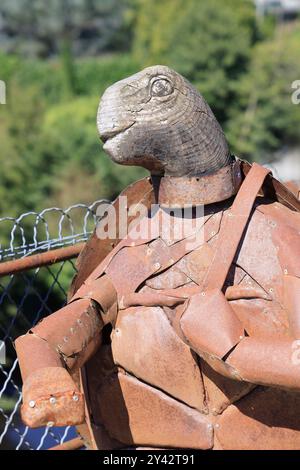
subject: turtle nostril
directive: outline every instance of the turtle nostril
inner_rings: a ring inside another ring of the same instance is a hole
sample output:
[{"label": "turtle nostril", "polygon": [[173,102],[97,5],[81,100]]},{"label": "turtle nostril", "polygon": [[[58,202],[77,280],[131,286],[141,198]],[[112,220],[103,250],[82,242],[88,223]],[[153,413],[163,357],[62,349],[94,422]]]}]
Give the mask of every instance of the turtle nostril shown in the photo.
[{"label": "turtle nostril", "polygon": [[117,135],[120,131],[120,130],[115,129],[117,130],[110,130],[102,132],[100,132],[100,139],[101,139],[103,143],[105,143],[111,138],[112,138]]},{"label": "turtle nostril", "polygon": [[104,145],[108,139],[108,136],[103,134],[99,136],[101,137],[100,138],[103,143]]}]

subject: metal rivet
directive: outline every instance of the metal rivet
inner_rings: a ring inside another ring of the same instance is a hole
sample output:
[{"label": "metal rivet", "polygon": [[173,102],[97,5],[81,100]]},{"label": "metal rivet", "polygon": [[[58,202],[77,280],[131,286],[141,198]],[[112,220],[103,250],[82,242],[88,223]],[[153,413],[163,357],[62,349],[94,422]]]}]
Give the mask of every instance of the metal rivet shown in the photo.
[{"label": "metal rivet", "polygon": [[272,289],[271,287],[269,290],[270,293],[273,293],[274,291],[273,287]]},{"label": "metal rivet", "polygon": [[214,232],[213,230],[211,233],[211,236],[215,236],[216,234],[215,230]]},{"label": "metal rivet", "polygon": [[73,401],[77,402],[78,400],[79,402],[79,397],[76,395],[73,396]]},{"label": "metal rivet", "polygon": [[56,398],[55,397],[51,397],[49,401],[50,401],[51,404],[55,404],[56,402]]},{"label": "metal rivet", "polygon": [[201,292],[201,296],[205,296],[205,292]]},{"label": "metal rivet", "polygon": [[65,338],[63,339],[65,343],[68,342],[68,338],[67,337],[63,337]]},{"label": "metal rivet", "polygon": [[160,263],[156,262],[158,263],[155,263],[153,267],[155,268],[153,269],[157,269],[156,270],[160,268],[161,267]]},{"label": "metal rivet", "polygon": [[35,401],[34,402],[33,400],[29,402],[29,406],[30,408],[34,408],[36,404]]},{"label": "metal rivet", "polygon": [[241,340],[245,337],[241,335],[239,338]]},{"label": "metal rivet", "polygon": [[215,428],[218,429],[220,428],[220,424],[216,423],[218,424],[215,424]]},{"label": "metal rivet", "polygon": [[53,421],[49,421],[47,424],[47,427],[53,427],[54,426],[54,422]]},{"label": "metal rivet", "polygon": [[284,269],[284,274],[288,275],[286,274],[288,274],[288,270],[286,269]]}]

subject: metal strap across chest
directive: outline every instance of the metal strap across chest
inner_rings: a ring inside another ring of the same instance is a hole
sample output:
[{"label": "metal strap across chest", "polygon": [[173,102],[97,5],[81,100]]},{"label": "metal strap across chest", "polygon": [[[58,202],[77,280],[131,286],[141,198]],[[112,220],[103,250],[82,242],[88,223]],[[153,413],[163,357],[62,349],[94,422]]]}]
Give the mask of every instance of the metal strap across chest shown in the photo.
[{"label": "metal strap across chest", "polygon": [[222,289],[226,280],[229,270],[237,252],[240,243],[247,225],[250,218],[254,203],[258,193],[262,186],[270,170],[254,163],[244,181],[237,195],[231,208],[227,213],[225,222],[221,229],[217,243],[215,254],[211,265],[204,280],[202,287],[204,292],[210,289]]}]

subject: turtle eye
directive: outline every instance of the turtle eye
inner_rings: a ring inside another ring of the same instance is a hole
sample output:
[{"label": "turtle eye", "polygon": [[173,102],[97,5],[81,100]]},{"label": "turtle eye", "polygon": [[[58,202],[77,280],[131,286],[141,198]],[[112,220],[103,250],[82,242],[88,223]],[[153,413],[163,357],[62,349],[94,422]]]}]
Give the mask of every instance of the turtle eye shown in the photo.
[{"label": "turtle eye", "polygon": [[151,95],[155,97],[161,97],[169,95],[173,92],[173,87],[171,83],[167,79],[163,78],[157,78],[152,82],[151,87]]}]

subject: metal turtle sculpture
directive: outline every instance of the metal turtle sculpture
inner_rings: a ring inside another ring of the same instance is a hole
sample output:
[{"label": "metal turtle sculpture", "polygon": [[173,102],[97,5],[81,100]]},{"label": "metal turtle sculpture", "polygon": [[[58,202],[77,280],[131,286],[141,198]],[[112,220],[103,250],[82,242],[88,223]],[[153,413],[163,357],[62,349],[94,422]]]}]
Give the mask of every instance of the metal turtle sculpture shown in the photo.
[{"label": "metal turtle sculpture", "polygon": [[[128,207],[146,206],[148,212],[141,218],[132,210],[127,213],[132,227],[124,237],[122,221],[118,221],[114,236],[103,239],[95,232],[78,259],[78,273],[73,282],[67,305],[38,324],[15,342],[23,379],[22,417],[27,426],[62,425],[77,425],[88,447],[96,449],[141,448],[246,449],[300,449],[300,344],[297,340],[300,336],[300,201],[264,168],[256,164],[251,165],[232,156],[222,130],[205,100],[181,75],[164,66],[153,66],[113,85],[104,94],[99,105],[98,128],[105,150],[116,163],[143,166],[150,171],[151,176],[135,183],[124,191]],[[120,196],[112,206],[116,215],[120,209]],[[107,228],[111,218],[109,211],[101,222]]]},{"label": "metal turtle sculpture", "polygon": [[288,181],[286,184],[286,185],[291,192],[299,199],[300,199],[300,181]]}]

